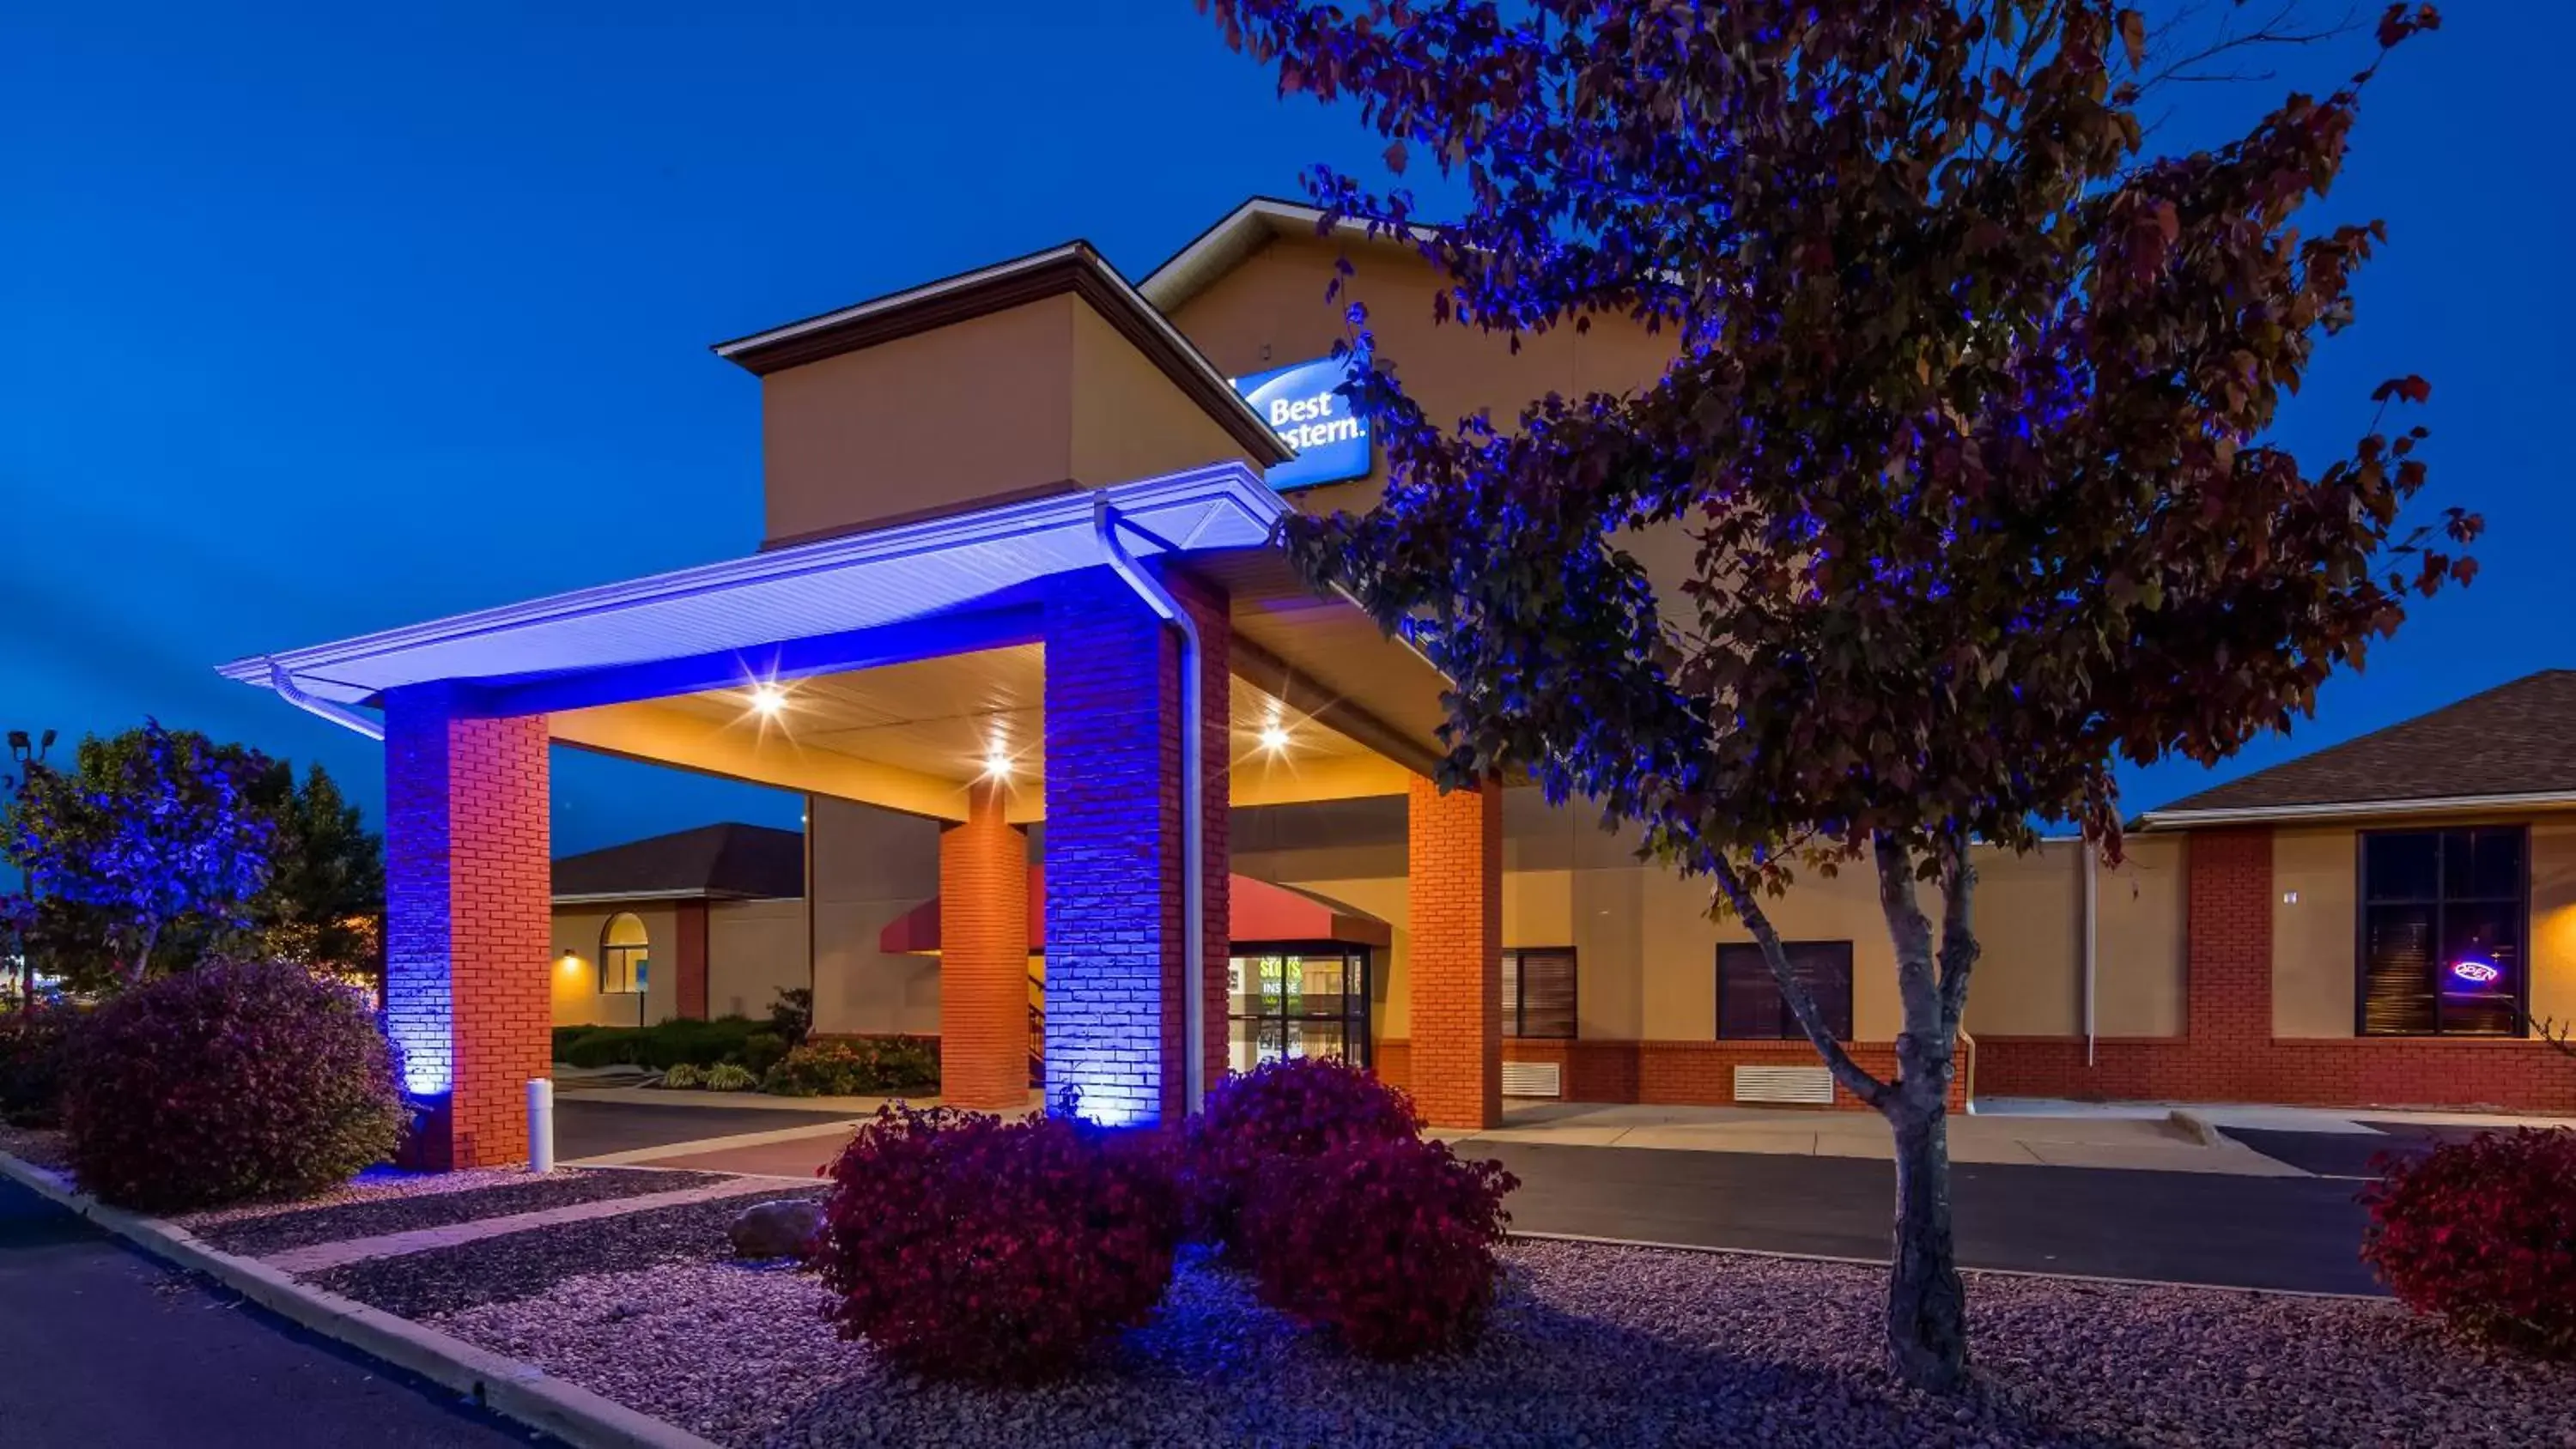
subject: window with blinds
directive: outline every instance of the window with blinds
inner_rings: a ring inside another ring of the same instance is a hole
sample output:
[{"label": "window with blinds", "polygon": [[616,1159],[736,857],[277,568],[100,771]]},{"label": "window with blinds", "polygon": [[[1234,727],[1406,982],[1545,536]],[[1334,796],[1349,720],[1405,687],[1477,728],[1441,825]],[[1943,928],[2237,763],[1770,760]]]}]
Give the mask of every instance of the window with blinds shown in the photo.
[{"label": "window with blinds", "polygon": [[2484,827],[2436,831],[2366,832],[2360,836],[2361,905],[2358,938],[2357,1031],[2363,1035],[2521,1035],[2525,1018],[2528,903],[2527,832],[2520,827]]},{"label": "window with blinds", "polygon": [[[1728,943],[1717,947],[1717,1038],[1741,1040],[1804,1039],[1804,1034],[1790,1011],[1759,946],[1749,943]],[[1812,996],[1836,1040],[1852,1039],[1852,946],[1848,940],[1783,942],[1792,972]]]},{"label": "window with blinds", "polygon": [[1507,1038],[1572,1039],[1577,1035],[1577,956],[1573,948],[1507,948],[1502,954],[1501,997],[1502,1034]]}]

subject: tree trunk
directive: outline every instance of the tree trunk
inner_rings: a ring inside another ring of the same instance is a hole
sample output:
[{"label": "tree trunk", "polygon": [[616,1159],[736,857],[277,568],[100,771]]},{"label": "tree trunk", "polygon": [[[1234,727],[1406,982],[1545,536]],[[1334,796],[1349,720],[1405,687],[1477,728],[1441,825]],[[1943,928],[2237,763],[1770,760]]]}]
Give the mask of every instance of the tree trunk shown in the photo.
[{"label": "tree trunk", "polygon": [[1955,1266],[1945,1105],[1939,1085],[1946,1074],[1918,1078],[1916,1062],[1908,1061],[1903,1086],[1883,1109],[1893,1131],[1896,1180],[1896,1203],[1887,1324],[1888,1349],[1893,1367],[1908,1383],[1946,1394],[1965,1385],[1967,1370],[1967,1331],[1964,1286]]}]

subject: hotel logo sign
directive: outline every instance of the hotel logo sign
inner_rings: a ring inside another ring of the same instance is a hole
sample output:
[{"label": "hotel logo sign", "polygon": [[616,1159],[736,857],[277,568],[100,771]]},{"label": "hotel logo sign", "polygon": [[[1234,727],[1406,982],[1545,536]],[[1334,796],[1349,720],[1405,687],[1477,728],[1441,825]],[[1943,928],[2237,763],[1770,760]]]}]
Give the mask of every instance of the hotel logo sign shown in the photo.
[{"label": "hotel logo sign", "polygon": [[1327,357],[1234,379],[1234,387],[1298,456],[1269,470],[1266,478],[1274,488],[1284,491],[1366,476],[1374,465],[1368,420],[1356,414],[1350,397],[1337,391],[1348,375],[1349,359]]}]

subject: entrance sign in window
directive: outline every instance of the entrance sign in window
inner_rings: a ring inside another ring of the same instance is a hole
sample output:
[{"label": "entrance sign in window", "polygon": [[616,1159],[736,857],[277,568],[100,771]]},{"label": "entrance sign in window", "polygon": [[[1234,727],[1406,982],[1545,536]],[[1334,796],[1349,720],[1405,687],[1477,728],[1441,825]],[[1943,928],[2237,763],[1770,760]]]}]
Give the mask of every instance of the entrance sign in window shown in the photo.
[{"label": "entrance sign in window", "polygon": [[2360,837],[2361,904],[2357,1030],[2363,1035],[2521,1035],[2527,978],[2523,968],[2528,931],[2527,834],[2520,826],[2427,831],[2367,832]]},{"label": "entrance sign in window", "polygon": [[1367,476],[1373,467],[1372,441],[1367,419],[1356,412],[1351,398],[1337,390],[1349,375],[1349,359],[1327,357],[1233,379],[1236,390],[1298,456],[1267,471],[1267,481],[1281,492]]}]

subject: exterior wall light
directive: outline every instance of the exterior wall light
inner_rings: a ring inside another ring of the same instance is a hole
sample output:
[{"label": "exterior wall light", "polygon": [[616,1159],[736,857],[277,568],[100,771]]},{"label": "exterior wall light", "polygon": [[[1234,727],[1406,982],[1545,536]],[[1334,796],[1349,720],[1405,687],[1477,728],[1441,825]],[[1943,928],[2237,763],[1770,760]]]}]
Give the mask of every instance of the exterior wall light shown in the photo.
[{"label": "exterior wall light", "polygon": [[579,970],[583,963],[579,955],[571,951],[567,951],[561,954],[559,962],[560,969],[568,973]]}]

